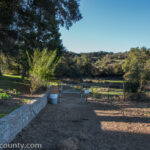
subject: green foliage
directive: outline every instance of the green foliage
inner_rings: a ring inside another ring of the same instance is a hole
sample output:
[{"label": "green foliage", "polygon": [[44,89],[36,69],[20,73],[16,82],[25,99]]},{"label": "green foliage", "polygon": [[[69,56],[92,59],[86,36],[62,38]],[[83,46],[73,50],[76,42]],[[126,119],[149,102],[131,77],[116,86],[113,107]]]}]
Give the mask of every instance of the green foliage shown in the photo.
[{"label": "green foliage", "polygon": [[44,81],[38,76],[30,76],[30,90],[31,94],[33,94],[37,92],[45,91],[47,87],[46,81]]},{"label": "green foliage", "polygon": [[21,92],[15,89],[13,89],[13,94],[15,94],[17,96],[21,94]]},{"label": "green foliage", "polygon": [[[94,87],[96,86],[92,86],[91,88],[90,86],[90,93],[92,93],[92,96],[99,99],[104,99],[104,98],[108,99],[108,97],[112,99],[123,99],[123,89],[115,88],[111,88],[105,87],[105,88],[100,86]],[[113,86],[113,82],[111,82],[112,87]]]},{"label": "green foliage", "polygon": [[19,96],[22,92],[25,93],[29,93],[29,87],[30,89],[29,85],[30,86],[29,80],[23,80],[22,82],[21,77],[22,76],[7,75],[4,74],[1,78],[0,76],[0,93],[5,93],[5,92],[9,95],[13,97],[15,97]]},{"label": "green foliage", "polygon": [[3,91],[3,89],[0,89],[0,93],[4,92]]},{"label": "green foliage", "polygon": [[24,99],[23,102],[25,104],[29,103],[31,100],[29,99]]},{"label": "green foliage", "polygon": [[[79,4],[78,0],[67,0],[69,1],[63,0],[59,1],[45,0],[32,0],[1,0],[0,5],[0,31],[1,29],[0,36],[0,49],[3,49],[4,52],[8,51],[13,48],[16,49],[12,51],[11,50],[12,55],[15,50],[24,49],[23,50],[27,49],[33,51],[33,49],[37,48],[44,49],[42,48],[54,49],[58,49],[58,50],[62,49],[62,44],[60,38],[59,28],[60,26],[64,26],[68,29],[76,22],[80,20],[82,18],[81,14],[79,10]],[[8,42],[6,41],[12,41],[13,45],[12,43],[10,47]],[[6,47],[8,46],[9,48]]]},{"label": "green foliage", "polygon": [[9,90],[11,89],[8,90],[0,89],[0,99],[10,99],[11,97],[11,95],[13,95],[17,96],[21,94],[21,92],[16,90],[17,89]]},{"label": "green foliage", "polygon": [[150,80],[150,59],[147,59],[144,66],[143,70],[144,70],[141,77],[147,80]]},{"label": "green foliage", "polygon": [[[14,57],[9,55],[7,55],[2,52],[0,52],[0,72],[3,74],[21,74],[21,72],[23,69],[23,68],[20,62],[16,60],[19,58],[18,57]],[[26,60],[24,60],[24,65],[26,64]],[[19,52],[18,56],[20,54]]]},{"label": "green foliage", "polygon": [[144,48],[132,48],[129,53],[128,56],[123,65],[123,69],[125,73],[124,78],[128,81],[126,86],[126,90],[132,92],[142,92],[142,91],[144,88],[146,81],[150,79],[150,60],[149,62],[150,56],[150,50],[143,47]]},{"label": "green foliage", "polygon": [[122,76],[124,72],[123,73],[122,65],[127,55],[126,53],[116,53],[116,54],[100,51],[101,52],[85,53],[77,54],[69,52],[65,52],[61,60],[58,65],[55,74],[56,72],[57,77],[66,77],[73,78],[90,77],[109,76]]},{"label": "green foliage", "polygon": [[4,93],[0,93],[0,99],[10,99],[11,96],[5,92]]},{"label": "green foliage", "polygon": [[[22,74],[22,80],[27,74],[28,76],[28,72],[29,64],[27,63],[26,48],[31,56],[36,48],[42,49],[41,50],[45,48],[53,50],[57,49],[60,54],[64,49],[61,38],[60,37],[61,35],[59,31],[60,26],[66,27],[68,29],[76,22],[82,18],[81,14],[79,10],[79,0],[67,0],[69,1],[63,0],[59,1],[53,0],[1,0],[0,3],[0,49],[6,54],[12,58],[9,64],[9,69],[4,73]],[[0,77],[3,72],[0,68]]]},{"label": "green foliage", "polygon": [[78,68],[74,62],[72,57],[68,57],[70,56],[65,54],[64,55],[61,59],[56,67],[55,72],[56,77],[65,77],[74,78],[78,78],[80,77],[80,73]]},{"label": "green foliage", "polygon": [[145,48],[140,48],[142,49],[136,48],[132,48],[129,53],[127,59],[126,58],[124,65],[123,63],[123,68],[126,73],[125,76],[126,79],[128,80],[132,79],[132,80],[136,79],[134,80],[140,80],[143,76],[144,78],[145,71],[147,67],[146,67],[148,64],[150,56],[150,50]]},{"label": "green foliage", "polygon": [[0,49],[2,49],[4,53],[5,52],[11,49],[14,44],[14,40],[16,40],[16,32],[12,29],[10,25],[13,24],[15,18],[15,14],[17,11],[19,3],[20,5],[21,0],[1,0],[0,3]]},{"label": "green foliage", "polygon": [[43,80],[49,80],[51,76],[52,78],[54,75],[54,70],[59,60],[60,56],[57,56],[57,52],[56,50],[54,51],[49,51],[46,49],[45,49],[42,51],[41,51],[38,49],[37,48],[34,52],[34,53],[30,58],[28,54],[28,58],[30,67],[30,76],[38,76]]},{"label": "green foliage", "polygon": [[[12,81],[16,82],[20,82],[20,83],[24,81],[21,80],[21,76],[19,75],[5,74],[4,73],[2,77],[0,77],[0,81],[1,80],[5,81],[4,80],[11,82]],[[28,80],[28,78],[25,79]]]},{"label": "green foliage", "polygon": [[28,60],[30,68],[29,72],[30,76],[31,86],[31,92],[33,93],[40,89],[41,87],[45,87],[46,85],[45,81],[47,80],[51,80],[49,79],[54,76],[54,71],[60,58],[58,55],[56,50],[54,51],[49,51],[46,49],[45,49],[42,51],[41,51],[38,49],[36,49],[31,57],[30,57],[28,53],[27,52],[28,58]]},{"label": "green foliage", "polygon": [[104,76],[121,76],[123,75],[122,64],[126,55],[125,53],[123,54],[124,53],[120,53],[118,54],[108,54],[104,57],[101,59],[97,60],[95,64],[97,67],[99,71],[99,75]]}]

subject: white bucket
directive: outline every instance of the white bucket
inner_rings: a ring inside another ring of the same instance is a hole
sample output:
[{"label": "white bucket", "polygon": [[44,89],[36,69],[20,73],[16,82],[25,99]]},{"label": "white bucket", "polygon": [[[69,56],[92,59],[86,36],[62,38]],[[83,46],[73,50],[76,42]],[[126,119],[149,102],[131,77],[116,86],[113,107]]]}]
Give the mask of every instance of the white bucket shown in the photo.
[{"label": "white bucket", "polygon": [[57,104],[57,102],[58,94],[50,94],[49,98],[51,99],[51,103],[53,104]]}]

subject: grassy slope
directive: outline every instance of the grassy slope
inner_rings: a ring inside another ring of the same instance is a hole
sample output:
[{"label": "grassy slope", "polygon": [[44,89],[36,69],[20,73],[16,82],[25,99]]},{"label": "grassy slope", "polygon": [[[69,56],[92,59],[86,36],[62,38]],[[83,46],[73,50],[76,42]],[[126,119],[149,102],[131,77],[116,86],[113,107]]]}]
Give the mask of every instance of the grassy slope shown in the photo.
[{"label": "grassy slope", "polygon": [[23,81],[21,80],[21,76],[8,75],[4,74],[1,78],[0,76],[0,89],[8,90],[15,89],[19,90],[19,91],[23,92],[26,87],[29,86],[29,80],[27,78]]},{"label": "grassy slope", "polygon": [[[11,91],[9,90],[17,89],[19,91],[24,92],[25,87],[28,87],[29,85],[29,80],[28,82],[27,77],[25,81],[23,81],[21,80],[21,76],[17,76],[4,74],[1,78],[0,76],[0,89],[2,90],[6,90]],[[11,106],[11,105],[8,107],[2,107],[4,106],[0,104],[1,105],[0,108],[0,118],[1,118],[7,115],[13,111],[20,106]]]}]

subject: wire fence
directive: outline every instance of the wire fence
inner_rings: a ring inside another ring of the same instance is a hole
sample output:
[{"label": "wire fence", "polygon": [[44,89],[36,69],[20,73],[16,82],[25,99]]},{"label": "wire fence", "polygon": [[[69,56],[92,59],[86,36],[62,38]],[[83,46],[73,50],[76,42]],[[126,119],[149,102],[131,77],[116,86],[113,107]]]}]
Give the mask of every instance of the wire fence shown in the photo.
[{"label": "wire fence", "polygon": [[[111,100],[120,100],[124,101],[129,100],[142,100],[149,99],[150,97],[150,89],[147,88],[146,88],[141,92],[127,92],[125,88],[127,88],[124,86],[126,86],[125,82],[115,83],[110,83],[106,82],[100,83],[93,84],[95,83],[66,83],[60,82],[62,83],[54,83],[51,85],[56,85],[61,87],[66,86],[76,89],[83,97],[85,90],[89,89],[89,95],[87,96],[95,98],[98,100],[104,99]],[[150,88],[150,84],[147,86]]]}]

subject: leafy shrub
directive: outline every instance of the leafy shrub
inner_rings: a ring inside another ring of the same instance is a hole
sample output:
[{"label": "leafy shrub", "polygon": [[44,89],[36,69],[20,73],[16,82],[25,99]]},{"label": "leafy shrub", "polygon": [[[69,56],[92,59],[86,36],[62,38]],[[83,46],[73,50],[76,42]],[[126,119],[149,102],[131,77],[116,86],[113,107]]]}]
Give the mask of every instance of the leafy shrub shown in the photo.
[{"label": "leafy shrub", "polygon": [[125,61],[123,65],[122,66],[125,73],[124,77],[127,82],[125,86],[125,92],[128,92],[128,95],[130,95],[130,97],[137,97],[139,99],[141,97],[143,97],[143,91],[145,88],[147,81],[149,81],[150,79],[150,50],[144,47],[142,48],[132,48],[128,54],[128,56]]},{"label": "leafy shrub", "polygon": [[130,100],[134,100],[138,101],[142,99],[142,97],[145,97],[145,93],[140,90],[140,82],[137,82],[129,81],[125,83],[125,97]]},{"label": "leafy shrub", "polygon": [[40,90],[42,90],[46,88],[46,80],[48,80],[52,77],[54,76],[54,70],[60,57],[60,56],[57,55],[57,51],[49,51],[46,49],[45,49],[41,51],[38,49],[37,48],[34,52],[34,54],[30,57],[28,53],[27,52],[30,69],[29,72],[30,76],[31,88],[30,90],[32,94]]},{"label": "leafy shrub", "polygon": [[17,96],[21,94],[21,92],[16,90],[17,89],[13,89],[13,93]]},{"label": "leafy shrub", "polygon": [[11,96],[5,92],[4,93],[0,93],[0,99],[9,99]]},{"label": "leafy shrub", "polygon": [[5,90],[2,89],[0,89],[0,93],[1,93]]},{"label": "leafy shrub", "polygon": [[46,90],[47,87],[45,82],[38,76],[32,76],[30,77],[31,89],[30,87],[31,94],[33,94],[37,92]]},{"label": "leafy shrub", "polygon": [[25,104],[30,102],[32,100],[28,99],[24,99],[23,102]]}]

